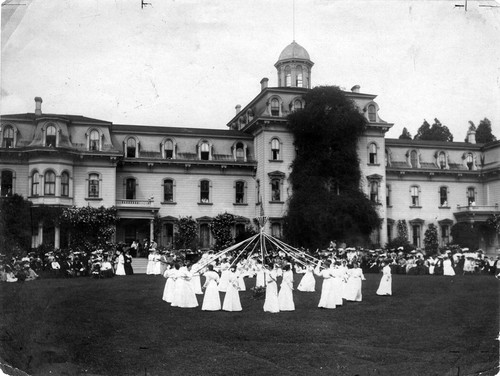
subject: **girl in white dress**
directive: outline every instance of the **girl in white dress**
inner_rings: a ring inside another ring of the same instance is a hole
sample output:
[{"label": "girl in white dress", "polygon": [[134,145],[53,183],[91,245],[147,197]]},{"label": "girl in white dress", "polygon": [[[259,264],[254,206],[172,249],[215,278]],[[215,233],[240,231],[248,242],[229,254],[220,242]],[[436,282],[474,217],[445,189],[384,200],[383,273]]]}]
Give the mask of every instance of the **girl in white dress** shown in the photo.
[{"label": "girl in white dress", "polygon": [[283,275],[282,282],[280,286],[280,290],[278,295],[279,307],[279,311],[294,311],[295,307],[293,299],[293,273],[291,270],[290,265],[285,265],[283,269]]},{"label": "girl in white dress", "polygon": [[225,311],[241,311],[242,309],[240,301],[239,293],[238,289],[239,287],[237,274],[235,272],[235,267],[232,267],[228,272],[228,282],[222,308]]},{"label": "girl in white dress", "polygon": [[153,268],[153,274],[156,275],[160,275],[161,273],[161,254],[157,251],[154,252],[153,263],[154,261]]},{"label": "girl in white dress", "polygon": [[358,262],[354,262],[352,270],[351,268],[348,273],[349,275],[346,288],[347,288],[346,295],[346,299],[350,301],[362,301],[362,282],[365,278],[361,268],[360,268]]},{"label": "girl in white dress", "polygon": [[379,287],[376,293],[378,295],[392,295],[392,280],[391,269],[389,265],[385,262],[381,262],[381,266],[383,266],[382,273],[383,273],[382,277],[380,281]]},{"label": "girl in white dress", "polygon": [[332,267],[331,271],[332,281],[332,290],[335,298],[335,302],[336,306],[343,305],[343,290],[344,282],[343,284],[344,278],[344,271],[341,267],[340,261],[336,261]]},{"label": "girl in white dress", "polygon": [[246,285],[244,279],[247,275],[247,272],[245,266],[241,261],[240,263],[238,263],[236,270],[237,277],[238,279],[239,291],[246,291]]},{"label": "girl in white dress", "polygon": [[192,276],[190,272],[185,265],[178,270],[173,302],[172,301],[172,306],[176,306],[182,308],[193,308],[198,306],[198,302],[192,286],[191,281]]},{"label": "girl in white dress", "polygon": [[171,265],[167,265],[167,269],[165,271],[163,275],[167,280],[166,281],[162,299],[168,303],[172,303],[174,295],[175,289],[175,276],[176,270],[180,269],[178,264],[176,264],[176,268],[172,268]]},{"label": "girl in white dress", "polygon": [[314,269],[312,265],[308,265],[301,271],[297,273],[304,273],[304,275],[301,280],[299,284],[297,289],[300,291],[307,292],[315,292],[315,285],[316,283],[314,275]]},{"label": "girl in white dress", "polygon": [[121,276],[126,275],[124,265],[125,267],[125,260],[124,256],[122,252],[120,252],[118,257],[117,259],[117,263],[115,275],[119,275]]},{"label": "girl in white dress", "polygon": [[321,292],[320,300],[318,306],[319,308],[323,308],[332,309],[336,308],[336,299],[333,287],[333,279],[332,272],[330,268],[330,261],[326,261],[323,270],[320,269],[322,263],[320,260],[314,272],[319,277],[323,278],[323,282]]},{"label": "girl in white dress", "polygon": [[203,293],[201,284],[201,280],[199,266],[201,266],[197,263],[194,263],[191,268],[192,275],[191,284],[192,282],[194,292],[198,295],[202,295]]},{"label": "girl in white dress", "polygon": [[266,265],[264,270],[265,274],[266,288],[265,300],[263,308],[265,312],[276,313],[280,311],[279,306],[278,294],[277,285],[277,268],[272,267],[272,265]]},{"label": "girl in white dress", "polygon": [[229,278],[230,271],[229,269],[230,265],[227,259],[223,259],[220,265],[220,271],[221,275],[218,287],[220,292],[225,292],[227,289]]},{"label": "girl in white dress", "polygon": [[443,262],[443,275],[448,276],[455,276],[455,272],[453,268],[453,264],[451,259],[449,257],[445,256]]},{"label": "girl in white dress", "polygon": [[255,287],[265,287],[265,271],[263,267],[262,263],[259,259],[256,263],[255,269],[256,277],[256,282]]},{"label": "girl in white dress", "polygon": [[154,262],[155,264],[154,257],[155,257],[154,254],[153,250],[150,250],[148,257],[148,261],[146,270],[146,274],[149,275],[150,275],[154,274]]},{"label": "girl in white dress", "polygon": [[209,264],[208,269],[204,274],[206,280],[202,288],[205,289],[205,293],[202,305],[202,310],[213,311],[217,311],[221,309],[221,305],[220,296],[218,288],[219,277],[218,273],[214,271],[213,265]]}]

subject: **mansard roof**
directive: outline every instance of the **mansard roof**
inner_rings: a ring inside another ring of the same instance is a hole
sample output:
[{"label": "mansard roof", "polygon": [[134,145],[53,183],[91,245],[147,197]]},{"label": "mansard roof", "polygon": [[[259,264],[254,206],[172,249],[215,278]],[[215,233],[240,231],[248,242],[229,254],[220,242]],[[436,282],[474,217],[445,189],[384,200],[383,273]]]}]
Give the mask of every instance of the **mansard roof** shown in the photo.
[{"label": "mansard roof", "polygon": [[8,120],[31,121],[40,120],[45,118],[49,119],[53,119],[55,118],[64,120],[68,122],[79,123],[89,123],[107,125],[111,124],[111,122],[92,118],[87,117],[79,115],[55,114],[44,113],[41,115],[37,115],[33,113],[24,113],[22,114],[13,114],[1,115],[0,118],[3,121]]},{"label": "mansard roof", "polygon": [[133,134],[154,134],[159,135],[163,134],[168,135],[191,136],[204,137],[216,137],[239,138],[252,139],[252,136],[240,131],[223,129],[205,128],[196,128],[178,127],[160,126],[140,125],[118,124],[112,124],[112,133]]}]

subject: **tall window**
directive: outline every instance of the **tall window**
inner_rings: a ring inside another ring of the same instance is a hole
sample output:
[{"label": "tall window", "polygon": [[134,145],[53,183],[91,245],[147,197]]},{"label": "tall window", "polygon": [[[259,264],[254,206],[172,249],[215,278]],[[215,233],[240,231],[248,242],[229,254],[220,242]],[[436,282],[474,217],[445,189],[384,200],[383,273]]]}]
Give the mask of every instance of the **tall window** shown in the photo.
[{"label": "tall window", "polygon": [[169,179],[165,179],[164,182],[163,187],[164,185],[164,202],[172,202],[174,201],[173,192],[173,180]]},{"label": "tall window", "polygon": [[410,159],[411,167],[413,168],[417,168],[418,166],[418,154],[416,150],[412,150],[410,153]]},{"label": "tall window", "polygon": [[275,98],[274,97],[271,101],[271,116],[279,116],[280,111],[279,110],[279,100]]},{"label": "tall window", "polygon": [[136,179],[134,178],[130,178],[126,179],[126,199],[136,199]]},{"label": "tall window", "polygon": [[54,172],[50,170],[45,173],[44,178],[44,195],[55,195],[55,190],[56,176]]},{"label": "tall window", "polygon": [[419,224],[415,224],[413,225],[412,226],[412,235],[413,245],[417,247],[420,247],[421,245],[421,227]]},{"label": "tall window", "polygon": [[241,181],[237,181],[235,184],[235,203],[241,204],[245,203],[245,182]]},{"label": "tall window", "polygon": [[445,169],[446,167],[446,154],[444,152],[440,152],[438,156],[438,162],[440,169]]},{"label": "tall window", "polygon": [[468,188],[467,189],[467,199],[468,205],[475,205],[475,201],[476,195],[475,189],[474,187],[470,187]]},{"label": "tall window", "polygon": [[202,180],[200,183],[200,202],[203,203],[209,203],[210,201],[210,182],[207,180]]},{"label": "tall window", "polygon": [[290,87],[291,85],[291,68],[290,66],[286,66],[285,69],[285,85],[286,87]]},{"label": "tall window", "polygon": [[385,151],[385,167],[391,166],[390,165],[390,155],[388,150],[386,148]]},{"label": "tall window", "polygon": [[302,107],[302,101],[298,99],[296,99],[293,103],[293,110],[296,111],[302,109],[303,105]]},{"label": "tall window", "polygon": [[39,189],[39,183],[40,177],[38,171],[35,171],[32,175],[32,183],[31,192],[32,196],[38,196],[40,192]]},{"label": "tall window", "polygon": [[271,181],[272,201],[281,201],[281,180],[279,179],[274,179]]},{"label": "tall window", "polygon": [[272,160],[279,160],[280,158],[280,143],[278,139],[275,138],[271,140],[271,148]]},{"label": "tall window", "polygon": [[3,135],[3,142],[2,146],[6,148],[9,148],[14,146],[14,131],[12,127],[11,126],[7,126],[4,128]]},{"label": "tall window", "polygon": [[135,158],[136,156],[136,141],[134,138],[130,137],[131,138],[128,138],[126,146],[126,157],[131,158]]},{"label": "tall window", "polygon": [[100,136],[98,131],[97,130],[93,130],[90,132],[89,139],[89,150],[93,151],[97,151],[100,150],[99,139],[100,141]]},{"label": "tall window", "polygon": [[245,156],[244,147],[245,146],[241,143],[238,143],[236,146],[236,159],[239,161],[243,161]]},{"label": "tall window", "polygon": [[449,225],[442,225],[441,228],[441,234],[442,244],[443,246],[449,244],[450,240],[450,229]]},{"label": "tall window", "polygon": [[97,174],[89,174],[88,183],[89,184],[88,189],[88,197],[91,198],[98,198],[99,196],[99,175]]},{"label": "tall window", "polygon": [[375,122],[376,120],[376,108],[374,104],[368,106],[368,117],[370,122]]},{"label": "tall window", "polygon": [[69,195],[69,175],[67,172],[63,172],[61,175],[61,196],[66,197],[70,196]]},{"label": "tall window", "polygon": [[391,197],[390,193],[391,191],[391,187],[388,185],[386,185],[386,206],[389,207],[391,206]]},{"label": "tall window", "polygon": [[13,192],[13,171],[3,170],[1,173],[1,184],[0,193],[1,197],[12,196]]},{"label": "tall window", "polygon": [[469,170],[473,170],[474,164],[474,159],[472,153],[467,153],[466,158],[466,163],[467,167]]},{"label": "tall window", "polygon": [[300,65],[296,67],[296,87],[303,87],[303,72],[302,65],[301,67]]},{"label": "tall window", "polygon": [[165,232],[165,238],[167,247],[169,246],[173,246],[174,236],[174,224],[172,223],[166,223],[164,228],[165,228],[164,234]]},{"label": "tall window", "polygon": [[440,206],[447,207],[448,205],[448,188],[445,186],[443,186],[439,188],[440,204]]},{"label": "tall window", "polygon": [[207,142],[203,142],[200,146],[200,156],[201,160],[209,160],[210,152],[210,147],[208,143]]},{"label": "tall window", "polygon": [[271,233],[273,237],[277,238],[281,238],[281,223],[277,222],[273,222],[271,226]]},{"label": "tall window", "polygon": [[168,159],[172,159],[173,157],[174,145],[172,140],[166,140],[164,146],[165,158]]},{"label": "tall window", "polygon": [[376,164],[377,162],[377,146],[375,143],[371,143],[369,146],[369,163],[372,164]]},{"label": "tall window", "polygon": [[411,201],[411,205],[414,206],[419,206],[419,187],[417,186],[411,186],[410,189]]},{"label": "tall window", "polygon": [[375,203],[377,203],[379,202],[378,195],[378,183],[375,181],[371,181],[370,184],[370,200]]},{"label": "tall window", "polygon": [[52,125],[48,125],[46,129],[46,133],[45,146],[50,146],[55,147],[56,145],[56,131],[57,133],[56,127]]}]

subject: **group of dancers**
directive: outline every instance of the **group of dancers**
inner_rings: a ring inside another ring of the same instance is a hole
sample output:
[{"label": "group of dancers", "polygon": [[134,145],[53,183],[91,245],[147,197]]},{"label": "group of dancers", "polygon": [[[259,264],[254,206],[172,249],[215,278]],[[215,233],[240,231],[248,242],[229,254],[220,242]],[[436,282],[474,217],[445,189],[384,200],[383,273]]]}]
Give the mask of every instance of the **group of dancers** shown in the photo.
[{"label": "group of dancers", "polygon": [[[348,265],[346,260],[332,260],[320,261],[315,265],[310,264],[301,266],[284,261],[262,263],[260,259],[252,258],[234,263],[229,259],[225,258],[218,264],[213,260],[208,260],[203,258],[194,264],[177,262],[167,264],[167,268],[163,274],[166,280],[162,299],[174,307],[187,308],[196,308],[199,304],[196,295],[204,295],[201,309],[207,311],[242,311],[239,292],[247,290],[245,281],[245,277],[255,277],[255,284],[254,291],[265,288],[265,299],[263,307],[264,312],[276,313],[282,311],[295,311],[295,305],[293,296],[294,284],[294,277],[293,268],[299,274],[304,274],[296,290],[304,292],[316,292],[316,276],[322,279],[321,295],[318,307],[328,309],[333,309],[343,304],[343,301],[362,301],[362,282],[365,278],[362,270],[357,262]],[[383,263],[382,276],[377,295],[392,295],[392,282],[391,269],[388,264]],[[225,293],[222,303],[220,292]],[[202,286],[201,282],[201,275],[205,279]]]}]

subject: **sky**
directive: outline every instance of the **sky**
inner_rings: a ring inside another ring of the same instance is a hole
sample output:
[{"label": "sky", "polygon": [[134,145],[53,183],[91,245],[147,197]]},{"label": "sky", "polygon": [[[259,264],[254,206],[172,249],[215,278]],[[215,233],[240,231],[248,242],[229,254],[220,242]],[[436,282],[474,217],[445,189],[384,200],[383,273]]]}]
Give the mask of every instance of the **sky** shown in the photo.
[{"label": "sky", "polygon": [[314,64],[311,77],[312,86],[335,85],[347,90],[358,84],[361,92],[376,95],[381,119],[394,124],[386,137],[397,138],[405,126],[414,136],[425,118],[430,124],[437,118],[450,129],[456,141],[464,141],[470,119],[477,125],[485,116],[491,120],[493,132],[500,140],[500,1],[488,0],[468,1],[465,11],[465,0],[294,0],[200,0],[142,0],[150,4],[141,9],[141,0],[4,0],[2,6],[1,87],[0,114],[35,112],[34,96],[43,98],[42,112],[79,115],[124,124],[225,129],[234,114],[237,103],[244,106],[260,92],[260,79],[269,77],[269,86],[277,86],[276,62],[281,51],[294,40],[307,50]]}]

